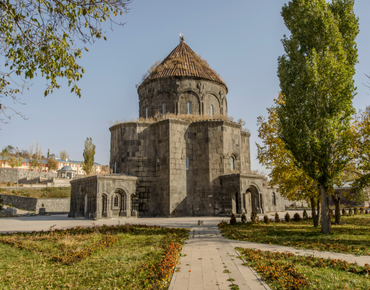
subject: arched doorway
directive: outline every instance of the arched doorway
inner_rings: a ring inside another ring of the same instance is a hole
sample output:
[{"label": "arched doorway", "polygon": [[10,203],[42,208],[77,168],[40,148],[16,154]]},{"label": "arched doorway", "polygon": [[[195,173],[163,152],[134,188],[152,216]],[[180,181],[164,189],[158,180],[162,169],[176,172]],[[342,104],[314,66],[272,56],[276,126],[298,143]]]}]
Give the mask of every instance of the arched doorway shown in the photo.
[{"label": "arched doorway", "polygon": [[104,194],[102,196],[102,217],[107,217],[107,208],[108,208],[107,204],[108,198],[107,200],[107,196],[108,195]]},{"label": "arched doorway", "polygon": [[255,186],[249,186],[247,193],[250,193],[251,199],[251,206],[252,212],[261,213],[260,198],[258,190]]}]

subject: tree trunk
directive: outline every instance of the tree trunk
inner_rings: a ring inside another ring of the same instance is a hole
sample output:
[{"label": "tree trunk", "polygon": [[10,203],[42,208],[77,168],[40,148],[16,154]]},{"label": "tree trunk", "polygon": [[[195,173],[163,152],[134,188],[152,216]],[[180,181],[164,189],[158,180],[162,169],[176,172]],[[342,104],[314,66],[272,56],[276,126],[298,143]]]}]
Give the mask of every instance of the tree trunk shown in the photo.
[{"label": "tree trunk", "polygon": [[321,214],[320,201],[320,197],[318,197],[317,202],[317,219],[318,225],[321,224]]},{"label": "tree trunk", "polygon": [[318,227],[318,219],[316,213],[316,205],[315,200],[314,198],[310,198],[311,205],[312,215],[312,216],[314,227]]},{"label": "tree trunk", "polygon": [[321,232],[325,234],[330,234],[331,232],[331,223],[329,211],[329,207],[328,192],[327,187],[321,184],[320,186],[321,198],[322,209],[321,212],[322,219],[321,226]]},{"label": "tree trunk", "polygon": [[340,203],[340,197],[336,198],[333,194],[332,197],[332,198],[334,202],[335,206],[335,223],[339,225],[341,221]]}]

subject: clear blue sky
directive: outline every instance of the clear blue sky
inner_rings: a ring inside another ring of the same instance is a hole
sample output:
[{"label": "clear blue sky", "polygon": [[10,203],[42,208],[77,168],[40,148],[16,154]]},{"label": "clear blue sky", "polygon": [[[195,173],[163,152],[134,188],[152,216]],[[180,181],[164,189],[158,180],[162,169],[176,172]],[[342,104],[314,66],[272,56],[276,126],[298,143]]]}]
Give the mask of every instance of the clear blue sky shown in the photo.
[{"label": "clear blue sky", "polygon": [[[271,106],[280,89],[277,74],[277,58],[284,53],[280,40],[287,32],[280,14],[281,8],[286,1],[280,0],[248,1],[244,0],[222,1],[217,0],[187,1],[163,0],[135,0],[131,5],[129,14],[122,16],[119,20],[126,23],[123,28],[116,26],[112,32],[109,25],[105,25],[108,41],[99,40],[89,48],[89,52],[84,52],[80,61],[86,72],[79,84],[82,90],[81,99],[71,93],[65,81],[61,81],[62,88],[45,98],[43,92],[46,81],[40,78],[34,79],[33,84],[22,96],[25,106],[15,104],[14,108],[26,114],[28,121],[14,116],[10,124],[0,124],[0,149],[9,144],[27,150],[34,139],[34,149],[38,139],[45,155],[48,149],[58,155],[61,150],[66,150],[74,160],[82,160],[84,141],[90,136],[96,146],[95,161],[104,164],[109,164],[110,142],[109,121],[138,118],[138,98],[135,86],[147,70],[156,60],[165,58],[179,42],[179,32],[183,33],[187,44],[216,70],[226,82],[229,90],[228,97],[228,116],[244,119],[251,132],[251,149],[252,169],[263,169],[256,159],[256,149],[255,142],[262,142],[258,139],[256,120],[259,115],[266,115],[266,108]],[[355,11],[360,20],[360,33],[357,39],[359,54],[359,62],[355,79],[358,93],[354,100],[355,109],[364,109],[370,102],[369,96],[370,90],[362,84],[369,81],[364,74],[370,74],[370,0],[356,0]]]}]

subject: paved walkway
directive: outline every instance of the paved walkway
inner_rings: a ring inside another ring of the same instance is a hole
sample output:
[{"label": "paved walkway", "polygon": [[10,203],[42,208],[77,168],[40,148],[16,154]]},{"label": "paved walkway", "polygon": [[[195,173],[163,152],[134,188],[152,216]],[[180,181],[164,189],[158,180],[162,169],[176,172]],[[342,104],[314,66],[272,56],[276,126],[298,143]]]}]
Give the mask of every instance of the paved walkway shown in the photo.
[{"label": "paved walkway", "polygon": [[[240,290],[265,290],[270,288],[260,281],[258,277],[252,269],[242,265],[243,261],[238,258],[238,254],[235,250],[230,240],[223,238],[217,226],[203,226],[192,228],[189,239],[184,246],[182,252],[183,256],[180,260],[180,264],[174,274],[169,290],[200,290],[231,289],[231,285],[234,284],[238,286]],[[234,281],[228,281],[231,277]]]},{"label": "paved walkway", "polygon": [[[170,290],[180,290],[187,289],[191,290],[204,289],[231,289],[232,282],[226,280],[234,279],[233,283],[238,285],[239,289],[246,289],[257,290],[270,289],[265,284],[261,282],[255,272],[251,269],[242,265],[243,262],[238,258],[238,254],[235,250],[236,247],[251,248],[259,249],[269,251],[290,252],[300,255],[313,255],[318,257],[347,260],[350,264],[356,262],[360,265],[370,264],[370,256],[355,257],[357,256],[328,252],[321,252],[310,250],[300,250],[290,247],[229,240],[222,237],[217,225],[222,220],[227,220],[226,218],[214,217],[160,218],[115,219],[92,221],[91,220],[67,218],[66,215],[54,215],[52,216],[18,217],[14,218],[0,218],[0,233],[22,231],[34,231],[47,230],[53,226],[56,228],[66,228],[78,226],[87,226],[107,224],[108,225],[114,225],[126,223],[138,224],[157,225],[171,227],[183,227],[191,229],[190,237],[183,248],[183,255],[180,260],[180,264],[175,272],[170,286]],[[199,219],[203,220],[204,226],[198,226],[197,223]],[[285,212],[280,213],[281,218]]]}]

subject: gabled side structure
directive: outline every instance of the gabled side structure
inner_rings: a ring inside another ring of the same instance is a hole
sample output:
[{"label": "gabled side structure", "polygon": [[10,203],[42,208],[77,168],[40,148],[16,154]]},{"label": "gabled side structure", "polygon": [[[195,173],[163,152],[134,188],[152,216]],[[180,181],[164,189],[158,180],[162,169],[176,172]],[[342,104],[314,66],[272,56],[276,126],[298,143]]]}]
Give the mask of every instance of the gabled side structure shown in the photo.
[{"label": "gabled side structure", "polygon": [[[253,211],[260,213],[284,210],[284,200],[275,189],[267,188],[267,178],[251,173],[250,154],[250,134],[242,129],[241,125],[227,120],[227,96],[228,88],[224,82],[183,40],[144,81],[138,88],[139,102],[139,116],[143,120],[157,116],[171,114],[171,118],[163,118],[153,123],[142,121],[116,124],[110,128],[111,134],[110,167],[113,172],[136,177],[136,187],[131,194],[135,193],[131,199],[131,211],[135,206],[138,216],[184,216],[205,215],[210,216],[234,213],[240,214],[244,212],[249,214]],[[91,217],[101,218],[105,201],[101,195],[90,192],[97,197],[92,202],[96,203],[95,213]],[[83,201],[81,190],[74,187],[85,179],[80,179],[72,182],[72,194],[79,192],[81,203]],[[112,199],[108,197],[107,208],[113,208]],[[184,118],[183,115],[196,115],[201,118]],[[122,177],[122,183],[130,182]],[[91,216],[84,213],[85,218]]]}]

